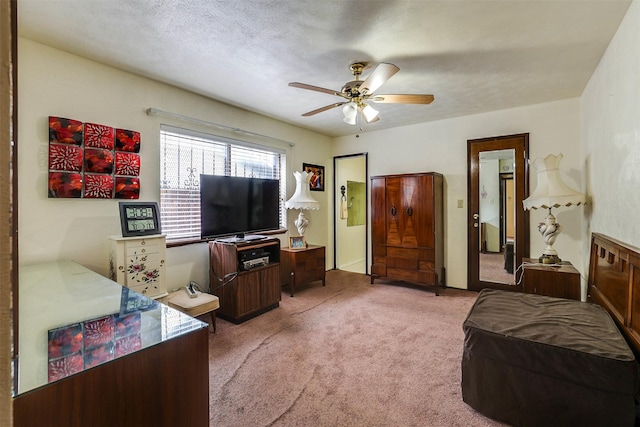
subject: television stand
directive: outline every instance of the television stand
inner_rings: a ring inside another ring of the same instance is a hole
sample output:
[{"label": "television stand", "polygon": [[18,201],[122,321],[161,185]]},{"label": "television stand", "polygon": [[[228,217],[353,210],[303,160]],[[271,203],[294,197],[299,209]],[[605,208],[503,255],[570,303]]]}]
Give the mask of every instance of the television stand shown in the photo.
[{"label": "television stand", "polygon": [[[220,306],[217,316],[237,324],[245,321],[278,307],[281,296],[280,273],[279,267],[280,261],[280,240],[276,238],[265,238],[260,240],[236,242],[225,242],[226,239],[209,242],[210,264],[210,291],[219,298]],[[233,277],[228,283],[221,282],[218,278]]]}]

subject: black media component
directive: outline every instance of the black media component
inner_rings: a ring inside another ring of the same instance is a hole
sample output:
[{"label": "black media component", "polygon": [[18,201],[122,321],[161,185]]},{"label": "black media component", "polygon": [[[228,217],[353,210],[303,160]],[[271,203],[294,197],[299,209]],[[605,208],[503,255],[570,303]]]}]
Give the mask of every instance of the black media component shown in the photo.
[{"label": "black media component", "polygon": [[261,258],[265,256],[269,256],[269,253],[267,252],[262,248],[258,248],[256,249],[242,251],[240,257],[240,261],[243,261],[242,262],[258,258]]}]

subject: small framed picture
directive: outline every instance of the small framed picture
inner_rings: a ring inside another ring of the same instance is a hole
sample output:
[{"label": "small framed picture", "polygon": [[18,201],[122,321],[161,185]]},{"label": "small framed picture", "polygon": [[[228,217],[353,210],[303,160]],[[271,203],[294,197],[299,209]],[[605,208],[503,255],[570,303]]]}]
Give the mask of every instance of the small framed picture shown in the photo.
[{"label": "small framed picture", "polygon": [[295,249],[303,249],[307,247],[307,244],[305,239],[304,236],[297,236],[295,237],[290,237],[289,240],[289,244],[290,248]]},{"label": "small framed picture", "polygon": [[119,202],[122,233],[123,237],[141,236],[159,234],[161,233],[161,229],[158,206],[156,202]]},{"label": "small framed picture", "polygon": [[325,173],[324,166],[316,165],[307,163],[303,163],[303,170],[312,175],[309,183],[311,191],[325,191]]}]

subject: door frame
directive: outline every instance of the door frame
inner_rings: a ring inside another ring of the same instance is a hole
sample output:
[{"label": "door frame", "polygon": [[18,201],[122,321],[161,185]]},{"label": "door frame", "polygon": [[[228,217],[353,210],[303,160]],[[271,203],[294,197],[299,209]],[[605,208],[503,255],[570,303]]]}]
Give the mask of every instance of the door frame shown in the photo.
[{"label": "door frame", "polygon": [[508,181],[514,181],[513,172],[508,173],[499,173],[500,187],[500,239],[501,243],[505,243],[507,239],[507,215],[508,217],[507,210],[508,206],[507,205],[506,200]]},{"label": "door frame", "polygon": [[[516,291],[522,291],[522,285],[517,282],[513,285],[481,281],[479,275],[479,259],[480,253],[479,222],[473,215],[479,215],[479,175],[480,171],[479,152],[514,149],[515,206],[522,206],[522,201],[529,196],[529,165],[528,161],[529,145],[529,133],[518,134],[467,140],[467,158],[468,192],[467,199],[468,258],[467,262],[468,284],[468,290],[480,291],[485,288]],[[521,265],[523,258],[529,257],[529,212],[522,209],[516,209],[515,246],[515,266]]]},{"label": "door frame", "polygon": [[335,204],[335,201],[340,193],[339,185],[337,181],[338,165],[338,161],[342,159],[358,157],[364,157],[364,162],[365,174],[364,178],[365,186],[365,234],[364,251],[365,257],[364,274],[369,274],[369,218],[369,194],[370,190],[368,164],[368,152],[361,152],[352,154],[336,156],[333,157],[333,198],[334,204],[333,215],[333,270],[337,269],[338,243],[337,233],[339,217],[339,205]]}]

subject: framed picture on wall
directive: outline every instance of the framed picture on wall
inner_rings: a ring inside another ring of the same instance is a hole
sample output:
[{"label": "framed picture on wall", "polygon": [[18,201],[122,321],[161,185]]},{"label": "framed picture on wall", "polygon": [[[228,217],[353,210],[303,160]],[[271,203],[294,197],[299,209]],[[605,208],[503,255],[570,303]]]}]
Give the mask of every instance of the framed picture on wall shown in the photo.
[{"label": "framed picture on wall", "polygon": [[316,165],[307,163],[303,163],[303,170],[312,175],[309,183],[311,191],[325,191],[325,183],[324,174],[325,170],[324,166]]}]

